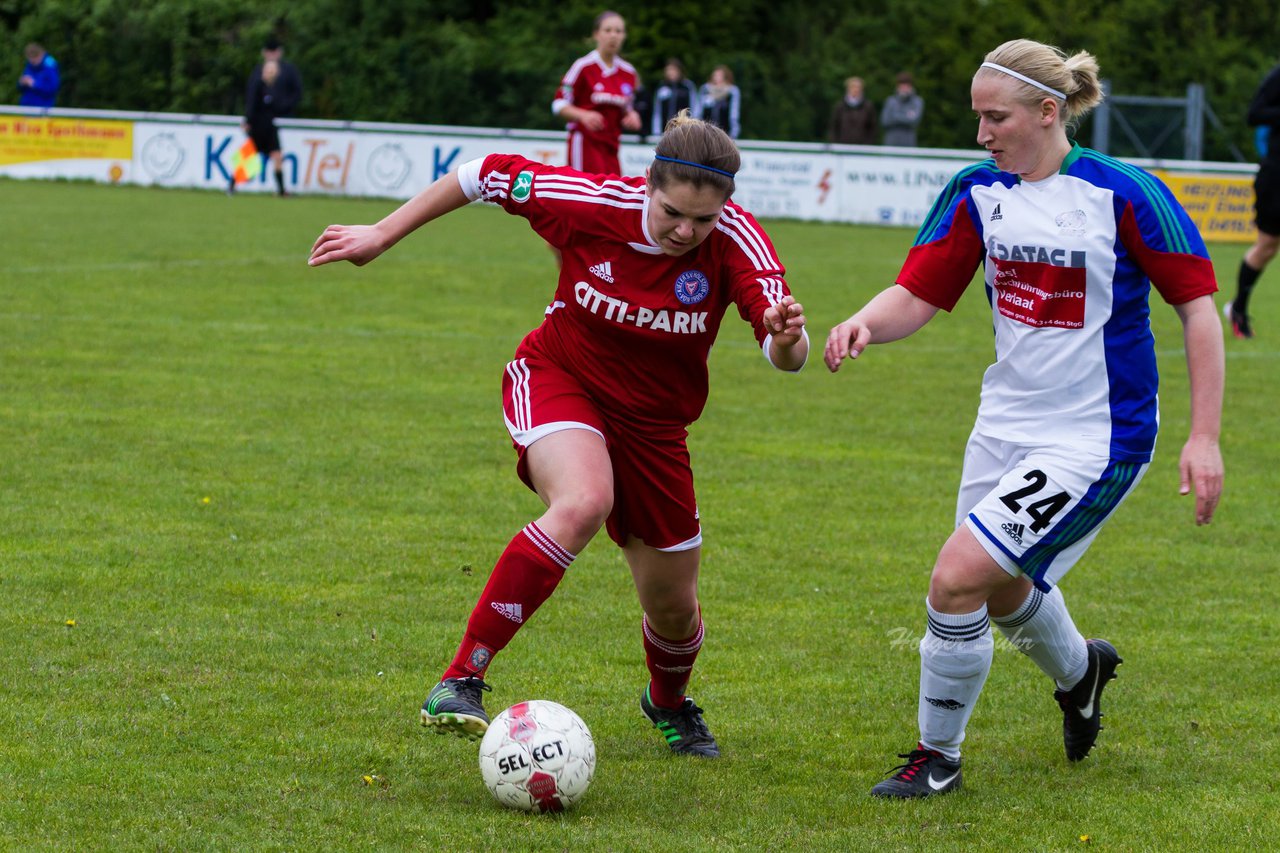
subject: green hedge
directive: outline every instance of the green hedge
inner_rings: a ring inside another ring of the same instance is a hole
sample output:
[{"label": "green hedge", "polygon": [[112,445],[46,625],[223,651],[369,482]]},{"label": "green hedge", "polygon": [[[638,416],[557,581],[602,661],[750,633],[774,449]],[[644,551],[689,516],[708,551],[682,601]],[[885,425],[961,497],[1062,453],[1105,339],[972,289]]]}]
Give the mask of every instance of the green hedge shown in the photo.
[{"label": "green hedge", "polygon": [[[590,46],[591,22],[602,6],[580,0],[524,0],[520,2],[459,2],[444,0],[0,0],[0,46],[12,59],[13,80],[2,100],[16,103],[22,44],[42,41],[63,67],[61,106],[234,114],[240,112],[244,80],[266,35],[278,34],[302,72],[307,90],[300,114],[309,117],[536,128],[559,128],[548,108],[560,74]],[[783,140],[821,140],[830,110],[848,74],[862,75],[877,102],[891,92],[894,73],[911,69],[927,104],[920,142],[931,147],[971,147],[976,127],[967,103],[969,78],[985,52],[1007,38],[1029,37],[1095,53],[1116,94],[1182,95],[1190,81],[1203,83],[1228,132],[1209,131],[1205,149],[1211,159],[1230,159],[1229,142],[1252,156],[1251,134],[1243,122],[1244,107],[1280,47],[1280,16],[1261,14],[1256,4],[1221,0],[1082,0],[1069,4],[1039,0],[868,0],[820,4],[797,0],[724,0],[712,4],[679,1],[614,6],[627,17],[630,36],[624,53],[648,79],[655,79],[668,55],[680,56],[700,83],[714,64],[730,64],[743,91],[744,137]]]}]

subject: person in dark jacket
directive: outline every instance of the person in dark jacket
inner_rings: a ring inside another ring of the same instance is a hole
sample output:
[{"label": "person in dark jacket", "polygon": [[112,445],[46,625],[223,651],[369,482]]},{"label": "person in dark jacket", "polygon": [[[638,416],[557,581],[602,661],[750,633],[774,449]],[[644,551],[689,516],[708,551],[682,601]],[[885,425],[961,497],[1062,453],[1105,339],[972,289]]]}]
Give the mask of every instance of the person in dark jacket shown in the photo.
[{"label": "person in dark jacket", "polygon": [[692,118],[702,118],[702,106],[694,83],[686,77],[683,63],[675,57],[668,59],[664,68],[663,78],[653,97],[650,131],[652,135],[661,136],[669,121],[685,109],[689,109]]},{"label": "person in dark jacket", "polygon": [[18,80],[18,88],[21,93],[19,103],[22,106],[49,108],[54,106],[55,98],[60,86],[59,63],[38,43],[29,43],[24,50],[26,64]]},{"label": "person in dark jacket", "polygon": [[915,147],[917,143],[917,130],[923,114],[924,102],[921,96],[915,90],[912,75],[908,72],[902,72],[896,76],[895,93],[885,100],[879,120],[884,131],[884,144],[890,146]]},{"label": "person in dark jacket", "polygon": [[740,112],[741,96],[739,88],[735,85],[732,71],[725,65],[719,65],[713,69],[707,83],[700,87],[699,94],[702,110],[702,118],[726,131],[731,138],[738,139],[741,129]]},{"label": "person in dark jacket", "polygon": [[263,62],[255,67],[249,78],[246,91],[246,107],[242,127],[254,142],[259,153],[268,156],[273,168],[278,195],[287,196],[284,182],[283,155],[275,120],[293,114],[301,98],[302,92],[301,77],[294,65],[283,60],[283,47],[278,40],[268,39],[262,50]]},{"label": "person in dark jacket", "polygon": [[830,141],[840,144],[854,144],[871,145],[877,143],[878,121],[876,108],[864,95],[864,83],[861,77],[848,77],[845,83],[845,94],[834,106],[831,117],[829,131]]}]

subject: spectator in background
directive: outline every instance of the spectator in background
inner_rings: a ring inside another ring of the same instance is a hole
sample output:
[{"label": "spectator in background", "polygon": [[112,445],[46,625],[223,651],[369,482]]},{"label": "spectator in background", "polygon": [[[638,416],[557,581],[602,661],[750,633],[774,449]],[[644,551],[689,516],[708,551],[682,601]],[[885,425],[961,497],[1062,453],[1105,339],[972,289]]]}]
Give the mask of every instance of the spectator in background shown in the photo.
[{"label": "spectator in background", "polygon": [[734,83],[733,72],[725,65],[719,65],[714,68],[707,83],[703,84],[699,92],[703,119],[725,130],[731,138],[736,139],[740,137],[740,91]]},{"label": "spectator in background", "polygon": [[1255,242],[1244,254],[1237,276],[1237,290],[1234,299],[1224,305],[1223,310],[1236,338],[1253,338],[1253,332],[1248,311],[1249,298],[1259,277],[1280,249],[1280,144],[1273,144],[1278,138],[1273,131],[1280,126],[1280,66],[1276,66],[1265,78],[1250,103],[1247,115],[1248,124],[1268,132],[1265,137],[1257,137],[1261,162],[1254,181],[1257,236]]},{"label": "spectator in background", "polygon": [[60,84],[59,68],[55,59],[39,43],[28,43],[24,50],[26,64],[18,80],[18,88],[21,94],[19,102],[21,106],[48,108],[53,107]]},{"label": "spectator in background", "polygon": [[914,88],[912,75],[908,72],[902,72],[897,75],[895,93],[886,99],[879,119],[884,131],[884,144],[890,146],[917,147],[917,129],[922,117],[924,101]]},{"label": "spectator in background", "polygon": [[668,122],[683,110],[688,109],[692,118],[701,118],[702,106],[695,85],[686,77],[683,63],[677,58],[668,58],[664,69],[663,78],[653,98],[650,132],[659,137],[664,131]]},{"label": "spectator in background", "polygon": [[605,11],[596,16],[592,36],[597,48],[575,61],[563,77],[552,106],[552,113],[568,122],[568,167],[589,174],[622,175],[619,155],[622,129],[637,133],[642,130],[641,118],[634,108],[634,98],[640,84],[634,67],[618,55],[627,37],[625,20],[617,12]]},{"label": "spectator in background", "polygon": [[878,130],[877,112],[874,106],[864,95],[864,83],[862,78],[854,76],[846,79],[844,96],[835,104],[830,120],[829,141],[840,144],[853,144],[872,145],[876,143]]}]

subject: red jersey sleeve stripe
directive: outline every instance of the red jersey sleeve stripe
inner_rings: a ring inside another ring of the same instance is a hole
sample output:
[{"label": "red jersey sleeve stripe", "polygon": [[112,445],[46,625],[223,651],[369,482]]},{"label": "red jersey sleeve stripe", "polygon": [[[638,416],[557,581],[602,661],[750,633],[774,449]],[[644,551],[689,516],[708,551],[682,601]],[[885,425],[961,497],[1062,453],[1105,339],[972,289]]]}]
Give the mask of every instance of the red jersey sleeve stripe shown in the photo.
[{"label": "red jersey sleeve stripe", "polygon": [[740,247],[757,270],[773,270],[782,268],[780,262],[760,231],[734,208],[727,206],[716,228],[731,237]]},{"label": "red jersey sleeve stripe", "polygon": [[482,176],[481,183],[481,198],[485,201],[492,201],[496,199],[504,199],[509,195],[510,185],[509,176],[498,173]]},{"label": "red jersey sleeve stripe", "polygon": [[562,86],[572,89],[574,84],[581,73],[583,68],[594,61],[590,54],[578,59],[572,64],[563,77],[561,82]]},{"label": "red jersey sleeve stripe", "polygon": [[644,194],[643,178],[628,179],[608,178],[599,181],[594,177],[570,170],[555,167],[551,167],[552,171],[547,172],[547,176],[566,183],[575,183],[583,186],[599,188],[605,187],[627,192]]},{"label": "red jersey sleeve stripe", "polygon": [[599,197],[608,197],[623,201],[643,204],[643,191],[618,182],[607,182],[600,184],[584,181],[575,181],[564,176],[551,174],[539,177],[535,192],[545,195],[547,190],[555,190],[570,194],[578,194]]},{"label": "red jersey sleeve stripe", "polygon": [[775,305],[786,295],[785,284],[781,279],[774,277],[756,279],[761,285],[763,291],[771,305]]},{"label": "red jersey sleeve stripe", "polygon": [[625,209],[642,210],[644,205],[642,201],[630,201],[590,195],[577,192],[561,192],[541,190],[538,195],[543,199],[552,199],[587,204],[603,205]]},{"label": "red jersey sleeve stripe", "polygon": [[758,251],[762,257],[763,268],[773,269],[780,268],[780,264],[767,239],[754,220],[738,207],[731,205],[724,210],[729,214],[730,224],[740,229]]}]

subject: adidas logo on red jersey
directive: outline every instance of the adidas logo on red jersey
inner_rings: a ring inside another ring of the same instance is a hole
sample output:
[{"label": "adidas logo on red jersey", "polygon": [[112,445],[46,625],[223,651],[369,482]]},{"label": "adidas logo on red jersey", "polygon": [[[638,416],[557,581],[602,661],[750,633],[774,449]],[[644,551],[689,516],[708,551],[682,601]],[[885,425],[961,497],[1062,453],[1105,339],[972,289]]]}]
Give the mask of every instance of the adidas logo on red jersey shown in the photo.
[{"label": "adidas logo on red jersey", "polygon": [[611,272],[611,262],[606,261],[589,267],[589,272],[606,282],[612,284],[615,282]]}]

